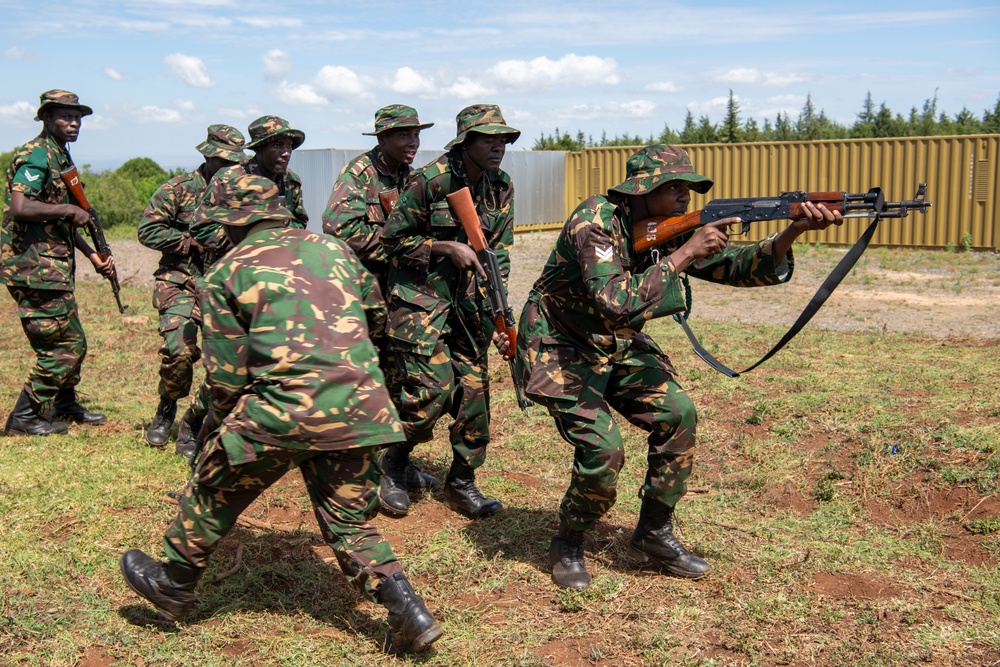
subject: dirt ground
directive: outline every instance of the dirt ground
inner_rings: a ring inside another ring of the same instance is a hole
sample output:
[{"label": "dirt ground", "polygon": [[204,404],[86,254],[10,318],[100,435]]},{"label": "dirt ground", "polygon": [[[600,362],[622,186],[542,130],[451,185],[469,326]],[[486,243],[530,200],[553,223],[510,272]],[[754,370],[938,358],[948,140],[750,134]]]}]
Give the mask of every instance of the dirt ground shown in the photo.
[{"label": "dirt ground", "polygon": [[[961,272],[947,268],[947,253],[940,253],[931,261],[913,263],[913,270],[892,270],[883,268],[875,257],[877,249],[869,249],[854,270],[838,288],[808,326],[831,329],[905,332],[941,338],[1000,338],[1000,255],[984,257],[985,267]],[[691,324],[695,327],[699,319],[760,324],[790,325],[847,249],[827,247],[823,252],[809,251],[797,258],[792,280],[787,284],[766,289],[734,289],[694,280]],[[512,257],[510,303],[515,312],[519,312],[555,241],[556,232],[530,232],[517,236]],[[117,241],[113,246],[123,284],[151,285],[159,254],[134,241]],[[81,262],[81,278],[98,279],[87,262]],[[889,250],[897,257],[909,251]]]}]

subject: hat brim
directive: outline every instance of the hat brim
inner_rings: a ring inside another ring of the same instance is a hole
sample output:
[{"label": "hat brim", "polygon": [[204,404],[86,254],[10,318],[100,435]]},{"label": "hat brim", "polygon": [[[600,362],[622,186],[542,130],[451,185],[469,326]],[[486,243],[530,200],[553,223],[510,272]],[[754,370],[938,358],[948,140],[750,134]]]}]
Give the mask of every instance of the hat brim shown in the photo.
[{"label": "hat brim", "polygon": [[433,126],[435,123],[423,123],[419,124],[404,124],[383,128],[374,132],[363,132],[360,134],[367,136],[376,136],[387,131],[398,129],[415,129],[422,130]]},{"label": "hat brim", "polygon": [[48,108],[62,107],[79,110],[82,117],[94,114],[93,113],[93,109],[87,105],[76,103],[78,104],[69,104],[53,102],[47,102],[39,107],[36,112],[35,121],[40,121],[40,116],[43,111]]},{"label": "hat brim", "polygon": [[206,157],[217,157],[235,163],[245,162],[247,158],[246,154],[241,149],[240,151],[223,149],[206,141],[204,141],[195,147],[197,151]]},{"label": "hat brim", "polygon": [[514,143],[519,137],[522,132],[509,126],[498,124],[483,124],[485,125],[476,126],[459,133],[454,139],[446,144],[444,148],[448,150],[464,142],[469,133],[478,133],[492,135],[498,135],[500,134],[513,136],[506,143]]},{"label": "hat brim", "polygon": [[708,177],[695,173],[688,173],[682,174],[664,172],[649,176],[629,178],[608,190],[628,195],[645,195],[667,182],[679,180],[691,183],[691,189],[701,194],[707,193],[714,185],[714,181]]},{"label": "hat brim", "polygon": [[246,144],[246,148],[254,150],[265,143],[277,137],[284,135],[288,135],[292,138],[293,144],[292,149],[295,150],[305,142],[305,136],[302,131],[293,129],[285,129],[265,136],[255,141]]},{"label": "hat brim", "polygon": [[279,204],[264,211],[242,211],[220,206],[203,207],[198,210],[195,217],[197,224],[213,223],[236,227],[248,226],[267,221],[285,221],[293,217],[290,211],[283,205]]}]

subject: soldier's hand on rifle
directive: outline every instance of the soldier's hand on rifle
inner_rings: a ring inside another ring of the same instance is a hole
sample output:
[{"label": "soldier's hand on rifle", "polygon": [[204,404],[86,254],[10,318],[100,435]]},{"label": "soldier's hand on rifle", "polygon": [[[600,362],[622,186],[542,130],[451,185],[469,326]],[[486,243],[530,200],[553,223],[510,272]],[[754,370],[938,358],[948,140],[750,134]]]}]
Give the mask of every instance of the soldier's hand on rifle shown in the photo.
[{"label": "soldier's hand on rifle", "polygon": [[110,256],[105,260],[101,258],[100,254],[95,251],[89,254],[88,257],[97,272],[104,277],[110,279],[115,275],[115,265],[113,256]]},{"label": "soldier's hand on rifle", "polygon": [[842,212],[838,210],[832,211],[828,209],[825,205],[821,203],[817,205],[810,201],[806,201],[803,205],[803,210],[807,213],[806,217],[793,221],[791,225],[798,225],[801,232],[824,230],[832,224],[842,225],[844,221]]},{"label": "soldier's hand on rifle", "polygon": [[492,337],[492,341],[496,347],[501,356],[505,356],[510,348],[511,342],[508,338],[505,332],[499,330],[495,330]]},{"label": "soldier's hand on rifle", "polygon": [[69,220],[72,224],[74,228],[82,228],[87,226],[90,222],[91,218],[89,212],[78,206],[73,204],[66,204],[65,206],[67,210],[63,217]]},{"label": "soldier's hand on rifle", "polygon": [[729,217],[705,225],[699,228],[690,239],[670,255],[668,259],[678,272],[683,271],[694,261],[711,257],[725,249],[728,243],[727,227],[741,222],[739,217]]},{"label": "soldier's hand on rifle", "polygon": [[465,271],[475,271],[482,280],[486,280],[487,276],[486,272],[476,255],[475,251],[468,244],[452,241],[435,241],[432,246],[431,254],[435,256],[442,256],[446,257],[459,269]]}]

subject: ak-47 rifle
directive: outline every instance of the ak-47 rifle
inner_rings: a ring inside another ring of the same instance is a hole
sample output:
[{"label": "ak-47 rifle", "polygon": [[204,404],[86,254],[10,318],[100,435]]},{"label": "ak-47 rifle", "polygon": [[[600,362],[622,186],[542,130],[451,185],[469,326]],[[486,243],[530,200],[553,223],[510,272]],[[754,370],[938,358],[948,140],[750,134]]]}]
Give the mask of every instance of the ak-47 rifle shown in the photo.
[{"label": "ak-47 rifle", "polygon": [[640,252],[665,242],[708,223],[731,217],[739,217],[741,221],[741,233],[746,235],[752,222],[783,219],[794,220],[806,217],[804,205],[807,201],[817,205],[824,204],[830,211],[840,211],[845,218],[864,217],[895,218],[906,217],[911,209],[924,214],[933,204],[926,200],[926,183],[921,183],[913,200],[886,202],[881,188],[876,187],[863,194],[843,192],[804,192],[800,191],[783,193],[776,197],[715,199],[708,203],[703,209],[675,217],[654,217],[634,222],[632,230],[635,250]]},{"label": "ak-47 rifle", "polygon": [[390,191],[380,192],[378,195],[385,217],[387,218],[394,208],[399,195],[398,189]]},{"label": "ak-47 rifle", "polygon": [[506,334],[509,345],[504,357],[508,362],[519,407],[524,411],[533,403],[525,397],[521,381],[514,362],[516,351],[516,339],[515,322],[512,310],[507,303],[507,297],[495,251],[487,244],[480,225],[480,221],[468,187],[464,187],[459,190],[446,196],[449,204],[455,213],[486,273],[485,285],[489,297],[491,312],[496,329]]},{"label": "ak-47 rifle", "polygon": [[[59,174],[79,207],[87,211],[89,218],[87,226],[95,247],[96,251],[104,262],[113,256],[111,248],[107,242],[96,211],[87,200],[75,164],[71,166]],[[124,313],[127,306],[122,303],[120,296],[120,285],[116,269],[112,268],[112,274],[108,277],[120,313]]]},{"label": "ak-47 rifle", "polygon": [[874,218],[857,242],[852,246],[825,280],[785,335],[760,360],[740,371],[735,371],[719,361],[703,347],[687,323],[686,315],[674,315],[683,328],[696,354],[716,370],[730,377],[736,377],[757,367],[775,354],[802,329],[819,309],[853,267],[868,245],[882,218],[905,218],[911,209],[924,214],[933,204],[926,200],[926,183],[920,183],[914,199],[895,202],[886,202],[881,188],[876,187],[863,194],[854,194],[846,192],[795,192],[783,193],[777,197],[717,199],[709,202],[704,209],[680,216],[651,218],[633,223],[633,245],[638,252],[652,248],[653,253],[657,252],[655,246],[709,223],[731,217],[739,217],[742,228],[741,233],[747,233],[752,222],[764,220],[787,219],[798,219],[806,217],[804,203],[824,204],[830,211],[840,211],[845,218],[862,217]]}]

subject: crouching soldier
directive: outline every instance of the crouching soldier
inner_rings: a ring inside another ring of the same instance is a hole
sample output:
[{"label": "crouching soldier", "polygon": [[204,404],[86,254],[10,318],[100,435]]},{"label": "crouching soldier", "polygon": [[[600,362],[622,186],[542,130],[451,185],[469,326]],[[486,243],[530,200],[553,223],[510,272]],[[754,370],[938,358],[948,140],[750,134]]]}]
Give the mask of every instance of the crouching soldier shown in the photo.
[{"label": "crouching soldier", "polygon": [[244,174],[211,181],[206,205],[196,214],[222,223],[235,247],[205,275],[202,294],[203,350],[210,404],[201,434],[206,446],[180,500],[178,514],[164,536],[165,563],[136,550],[124,553],[119,564],[127,584],[169,620],[181,621],[196,604],[195,588],[212,552],[251,502],[292,468],[300,468],[324,538],[333,550],[346,577],[363,596],[388,608],[390,652],[420,650],[439,638],[442,630],[407,580],[391,546],[369,520],[377,514],[378,455],[383,447],[404,441],[401,424],[386,391],[368,328],[384,326],[385,310],[376,282],[340,240],[286,227],[291,214],[284,205],[277,184],[263,177]]}]

